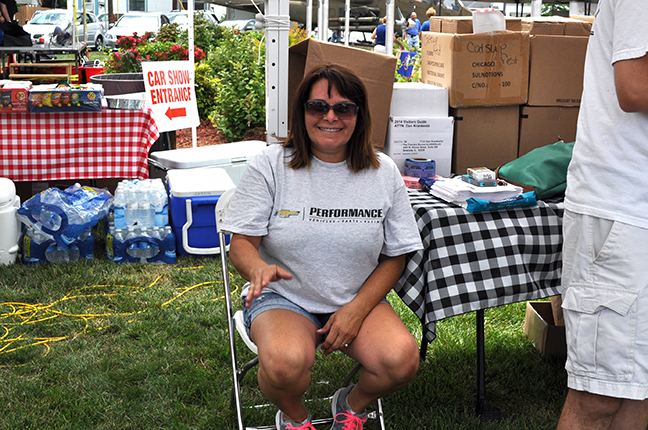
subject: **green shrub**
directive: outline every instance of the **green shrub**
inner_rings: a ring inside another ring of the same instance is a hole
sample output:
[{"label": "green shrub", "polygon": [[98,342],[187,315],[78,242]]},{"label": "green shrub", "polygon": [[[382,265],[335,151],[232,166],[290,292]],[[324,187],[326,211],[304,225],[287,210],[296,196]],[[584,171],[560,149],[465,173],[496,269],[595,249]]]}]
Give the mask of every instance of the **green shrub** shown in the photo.
[{"label": "green shrub", "polygon": [[224,29],[223,36],[227,43],[221,43],[208,53],[207,61],[216,75],[215,85],[216,93],[214,108],[209,116],[215,127],[230,141],[240,140],[245,137],[246,132],[251,129],[265,126],[265,64],[264,52],[261,45],[262,34],[254,31],[243,33],[236,30]]},{"label": "green shrub", "polygon": [[215,75],[210,65],[204,62],[201,62],[195,66],[195,80],[196,100],[200,119],[207,119],[210,113],[216,109],[216,99],[218,88],[218,79]]}]

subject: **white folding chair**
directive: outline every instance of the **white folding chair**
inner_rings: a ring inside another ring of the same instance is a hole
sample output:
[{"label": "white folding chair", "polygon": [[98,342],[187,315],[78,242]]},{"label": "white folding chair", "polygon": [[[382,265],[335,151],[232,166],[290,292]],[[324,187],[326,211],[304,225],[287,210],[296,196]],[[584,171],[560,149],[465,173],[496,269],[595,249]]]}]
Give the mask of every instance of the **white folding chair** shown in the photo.
[{"label": "white folding chair", "polygon": [[[225,292],[226,306],[230,351],[231,366],[233,377],[232,403],[236,410],[238,426],[238,430],[272,429],[276,428],[275,424],[255,427],[245,427],[243,417],[243,409],[241,393],[241,383],[247,372],[258,364],[258,357],[256,356],[239,368],[237,358],[235,333],[237,332],[248,348],[256,355],[258,351],[253,341],[249,337],[243,319],[243,314],[241,310],[234,312],[231,295],[227,251],[223,252],[227,247],[222,246],[226,241],[227,232],[223,231],[221,227],[230,201],[235,191],[235,187],[220,195],[215,208],[216,216],[216,226],[219,237],[223,281]],[[376,411],[370,411],[368,418],[379,420],[382,430],[386,430],[381,399],[377,399]],[[348,386],[353,378],[361,368],[361,364],[357,363],[343,381],[341,387]],[[334,418],[312,420],[313,425],[332,423]],[[326,399],[332,400],[332,395]]]}]

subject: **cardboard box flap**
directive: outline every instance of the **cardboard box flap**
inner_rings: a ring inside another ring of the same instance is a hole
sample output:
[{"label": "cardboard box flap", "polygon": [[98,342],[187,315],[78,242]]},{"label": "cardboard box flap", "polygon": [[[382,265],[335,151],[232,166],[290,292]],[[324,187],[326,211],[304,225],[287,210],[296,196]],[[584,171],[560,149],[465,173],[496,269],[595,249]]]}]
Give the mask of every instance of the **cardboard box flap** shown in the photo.
[{"label": "cardboard box flap", "polygon": [[376,53],[360,49],[322,42],[313,39],[309,39],[291,47],[289,51],[289,112],[292,112],[292,105],[298,87],[305,75],[318,65],[325,64],[337,64],[353,70],[361,79],[367,88],[372,124],[372,143],[375,148],[383,148],[389,119],[389,111],[390,107],[397,61],[395,57]]},{"label": "cardboard box flap", "polygon": [[527,302],[527,305],[525,317],[524,332],[534,344],[541,354],[549,356],[563,356],[567,354],[565,327],[555,325],[552,313],[552,306],[550,302],[542,301],[544,302]]},{"label": "cardboard box flap", "polygon": [[576,19],[553,16],[551,17],[542,17],[522,18],[522,31],[528,31],[533,35],[556,35],[579,36],[589,36],[591,31],[591,23],[586,21]]},{"label": "cardboard box flap", "polygon": [[[473,20],[471,16],[437,16],[430,18],[430,32],[437,32],[463,34],[473,34]],[[511,31],[521,31],[522,29],[521,18],[516,18],[506,17],[506,30]]]}]

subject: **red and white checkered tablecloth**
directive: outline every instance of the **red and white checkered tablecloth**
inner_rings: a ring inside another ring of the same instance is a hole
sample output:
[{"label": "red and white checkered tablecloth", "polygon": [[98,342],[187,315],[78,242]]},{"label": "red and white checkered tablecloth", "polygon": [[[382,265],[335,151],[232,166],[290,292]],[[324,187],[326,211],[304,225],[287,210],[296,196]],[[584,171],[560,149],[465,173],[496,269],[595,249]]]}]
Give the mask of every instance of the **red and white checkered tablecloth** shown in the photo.
[{"label": "red and white checkered tablecloth", "polygon": [[38,181],[72,179],[128,178],[148,179],[148,156],[150,148],[160,135],[151,109],[145,108],[141,110],[121,110],[105,109],[100,112],[22,113],[0,113],[0,177],[6,177],[14,181]]}]

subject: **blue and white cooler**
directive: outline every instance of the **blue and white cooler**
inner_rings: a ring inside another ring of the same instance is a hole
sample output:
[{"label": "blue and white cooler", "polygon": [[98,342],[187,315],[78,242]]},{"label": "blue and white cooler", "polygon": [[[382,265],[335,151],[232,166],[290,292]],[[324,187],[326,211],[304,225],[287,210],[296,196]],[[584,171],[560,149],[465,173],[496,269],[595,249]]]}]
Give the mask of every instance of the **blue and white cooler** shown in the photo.
[{"label": "blue and white cooler", "polygon": [[[199,168],[197,169],[176,169],[167,171],[167,180],[170,198],[169,203],[171,222],[176,238],[177,253],[181,255],[211,255],[220,253],[220,247],[216,225],[216,204],[220,196],[227,190],[236,187],[225,168]],[[228,238],[226,246],[230,243]]]}]

